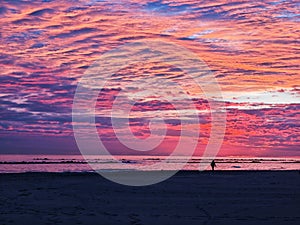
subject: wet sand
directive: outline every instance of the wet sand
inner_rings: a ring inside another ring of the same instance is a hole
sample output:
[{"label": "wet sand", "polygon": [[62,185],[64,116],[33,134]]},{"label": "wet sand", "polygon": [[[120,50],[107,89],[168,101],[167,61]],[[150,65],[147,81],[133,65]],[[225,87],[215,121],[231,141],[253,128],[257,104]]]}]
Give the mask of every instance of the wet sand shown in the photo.
[{"label": "wet sand", "polygon": [[240,225],[261,225],[268,224],[273,225],[277,224],[284,225],[300,224],[300,175],[298,171],[241,171],[191,172],[186,171],[177,174],[165,182],[145,187],[133,187],[116,184],[109,181],[97,174],[89,173],[36,173],[14,174],[0,174],[0,224],[91,224],[103,224],[107,225],[126,224],[136,225],[141,224],[175,224]]}]

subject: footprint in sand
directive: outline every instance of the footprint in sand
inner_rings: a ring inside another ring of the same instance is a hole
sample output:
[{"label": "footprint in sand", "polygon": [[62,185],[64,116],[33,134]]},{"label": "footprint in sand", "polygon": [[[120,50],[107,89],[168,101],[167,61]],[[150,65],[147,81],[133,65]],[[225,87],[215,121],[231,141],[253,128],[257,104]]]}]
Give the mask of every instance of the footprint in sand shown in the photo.
[{"label": "footprint in sand", "polygon": [[139,219],[137,214],[131,214],[128,216],[132,225],[142,225],[141,220]]}]

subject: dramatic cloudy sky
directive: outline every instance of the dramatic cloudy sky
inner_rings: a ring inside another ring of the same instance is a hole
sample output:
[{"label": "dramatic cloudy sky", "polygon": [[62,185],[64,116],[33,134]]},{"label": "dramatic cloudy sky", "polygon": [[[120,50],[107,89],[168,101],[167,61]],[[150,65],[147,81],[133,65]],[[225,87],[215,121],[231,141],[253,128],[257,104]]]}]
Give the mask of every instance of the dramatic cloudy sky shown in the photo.
[{"label": "dramatic cloudy sky", "polygon": [[[38,153],[69,154],[78,152],[72,129],[72,107],[74,94],[79,81],[91,64],[108,51],[129,42],[157,39],[183,46],[196,54],[206,63],[221,86],[227,115],[225,139],[218,155],[259,156],[300,156],[300,28],[300,2],[295,0],[265,0],[261,1],[237,0],[230,1],[222,0],[213,1],[183,0],[72,0],[68,1],[42,0],[33,1],[19,0],[0,0],[0,153]],[[143,81],[150,83],[165,84],[175,81],[191,94],[194,103],[199,111],[199,124],[190,123],[191,132],[187,136],[198,138],[193,132],[194,127],[201,126],[196,154],[201,154],[207,143],[211,127],[210,107],[205,96],[188,89],[189,78],[179,69],[164,63],[141,63],[119,70],[100,93],[96,109],[96,122],[100,138],[112,153],[118,154],[135,153],[129,150],[118,141],[112,126],[110,113],[114,100],[119,93],[125,89],[132,94],[147,88],[139,86]],[[149,114],[159,116],[163,111],[168,130],[164,141],[149,154],[166,154],[172,152],[180,135],[181,123],[173,106],[150,92],[148,96],[134,105],[130,119],[130,129],[138,139],[145,140],[149,135]],[[120,126],[121,133],[126,137],[126,129]],[[190,111],[186,110],[186,120],[188,121]]]}]

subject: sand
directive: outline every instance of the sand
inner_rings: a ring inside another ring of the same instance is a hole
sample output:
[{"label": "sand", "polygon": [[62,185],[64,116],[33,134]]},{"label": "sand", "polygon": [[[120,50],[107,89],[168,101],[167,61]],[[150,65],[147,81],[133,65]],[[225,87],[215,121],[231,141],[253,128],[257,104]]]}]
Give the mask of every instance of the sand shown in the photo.
[{"label": "sand", "polygon": [[268,224],[273,225],[277,224],[284,225],[300,224],[300,175],[298,171],[256,171],[218,171],[214,172],[180,172],[167,181],[154,185],[143,187],[134,187],[124,186],[110,182],[97,174],[71,173],[44,173],[0,174],[0,225],[13,224],[102,224],[108,225],[125,224],[137,225],[142,224],[180,224],[235,225],[246,225],[250,224],[261,225]]}]

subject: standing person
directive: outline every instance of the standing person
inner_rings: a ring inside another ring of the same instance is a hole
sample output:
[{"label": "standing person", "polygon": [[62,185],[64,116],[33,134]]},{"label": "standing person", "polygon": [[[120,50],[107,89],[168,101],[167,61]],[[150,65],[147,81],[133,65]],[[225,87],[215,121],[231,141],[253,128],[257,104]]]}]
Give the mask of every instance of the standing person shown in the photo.
[{"label": "standing person", "polygon": [[214,160],[212,160],[211,165],[212,171],[214,171],[214,167],[216,167],[216,164]]}]

